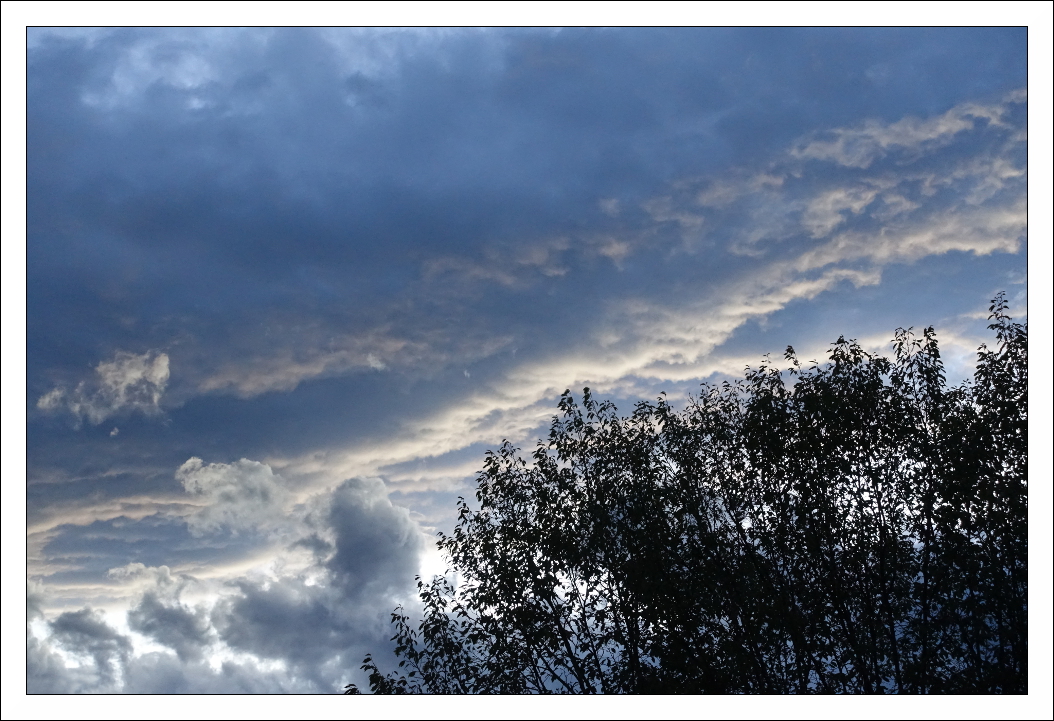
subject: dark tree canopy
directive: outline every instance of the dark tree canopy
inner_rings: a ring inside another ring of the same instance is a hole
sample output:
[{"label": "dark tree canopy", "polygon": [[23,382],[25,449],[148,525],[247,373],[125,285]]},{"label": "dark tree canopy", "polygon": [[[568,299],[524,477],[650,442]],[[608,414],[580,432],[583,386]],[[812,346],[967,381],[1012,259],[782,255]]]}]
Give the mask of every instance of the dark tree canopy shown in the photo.
[{"label": "dark tree canopy", "polygon": [[547,440],[527,460],[508,443],[487,454],[476,494],[478,511],[460,498],[457,527],[438,541],[449,562],[450,576],[418,583],[425,616],[415,629],[400,608],[392,615],[400,671],[385,675],[370,655],[363,664],[375,693],[798,693],[1026,693],[1027,684],[1027,326],[1012,321],[1001,293],[990,307],[997,348],[980,347],[974,382],[947,388],[934,332],[896,331],[894,361],[866,353],[856,342],[838,338],[825,364],[803,367],[788,347],[789,371],[781,373],[766,363],[735,383],[707,386],[679,412],[666,402],[640,403],[628,418],[584,391],[581,405],[565,392]]}]

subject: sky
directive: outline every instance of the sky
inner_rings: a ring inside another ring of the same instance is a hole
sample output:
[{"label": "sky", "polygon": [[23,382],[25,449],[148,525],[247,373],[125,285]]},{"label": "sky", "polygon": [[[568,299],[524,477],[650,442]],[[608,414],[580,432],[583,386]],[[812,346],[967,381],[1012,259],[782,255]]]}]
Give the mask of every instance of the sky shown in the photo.
[{"label": "sky", "polygon": [[1027,320],[1027,31],[1022,28],[580,28],[574,29],[30,28],[26,40],[26,477],[27,687],[30,692],[331,692],[363,679],[358,667],[367,651],[390,663],[390,611],[414,603],[415,575],[443,572],[434,536],[454,527],[456,497],[471,496],[484,453],[507,439],[528,451],[544,436],[561,392],[589,387],[624,411],[663,392],[677,404],[705,383],[732,379],[793,344],[801,358],[821,360],[840,335],[887,355],[895,328],[935,326],[951,383],[970,377],[992,297],[1005,290],[1015,319]]}]

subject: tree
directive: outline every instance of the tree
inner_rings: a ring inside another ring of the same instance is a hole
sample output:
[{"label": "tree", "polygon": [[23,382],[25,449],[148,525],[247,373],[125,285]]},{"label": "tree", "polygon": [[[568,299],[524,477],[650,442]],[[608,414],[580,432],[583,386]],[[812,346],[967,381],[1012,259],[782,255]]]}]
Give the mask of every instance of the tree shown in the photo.
[{"label": "tree", "polygon": [[767,362],[735,383],[707,386],[679,412],[662,397],[624,417],[585,389],[580,405],[565,391],[545,443],[540,441],[529,462],[509,442],[487,455],[478,478],[477,509],[460,498],[457,526],[437,543],[449,561],[450,577],[417,582],[425,614],[415,629],[401,608],[392,613],[400,672],[385,675],[370,655],[362,664],[374,693],[568,693],[1027,692],[1027,326],[1012,322],[1003,293],[992,302],[990,320],[999,345],[980,348],[974,382],[947,388],[934,330],[896,330],[893,360],[866,353],[856,342],[838,338],[826,364],[803,367],[789,346],[783,374]]}]

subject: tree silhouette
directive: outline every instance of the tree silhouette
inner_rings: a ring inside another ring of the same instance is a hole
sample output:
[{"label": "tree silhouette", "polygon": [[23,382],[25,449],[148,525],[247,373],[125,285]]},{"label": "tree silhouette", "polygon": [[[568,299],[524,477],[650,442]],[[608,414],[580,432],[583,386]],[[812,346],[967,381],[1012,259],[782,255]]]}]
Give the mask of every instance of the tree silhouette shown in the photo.
[{"label": "tree silhouette", "polygon": [[803,367],[789,346],[784,374],[767,362],[734,383],[707,385],[678,412],[663,397],[623,418],[585,389],[580,405],[565,391],[546,443],[540,441],[529,462],[509,442],[486,455],[473,508],[462,498],[454,534],[439,536],[452,575],[417,584],[425,614],[415,629],[401,608],[392,613],[400,671],[385,676],[370,655],[362,663],[374,693],[1027,693],[1027,327],[1008,318],[1003,293],[990,308],[997,348],[980,347],[974,382],[948,388],[934,331],[896,330],[894,360],[868,354],[856,342],[838,338],[826,364]]}]

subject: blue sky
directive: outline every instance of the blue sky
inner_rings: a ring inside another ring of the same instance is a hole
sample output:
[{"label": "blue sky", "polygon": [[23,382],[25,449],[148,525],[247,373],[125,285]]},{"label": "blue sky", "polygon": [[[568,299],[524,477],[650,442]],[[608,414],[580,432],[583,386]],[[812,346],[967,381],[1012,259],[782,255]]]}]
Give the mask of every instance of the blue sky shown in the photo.
[{"label": "blue sky", "polygon": [[801,357],[819,359],[840,334],[884,354],[896,327],[936,325],[951,379],[969,377],[991,297],[1006,290],[1016,318],[1027,318],[1027,37],[1025,29],[129,29],[29,31],[27,60],[27,569],[30,603],[28,683],[31,691],[330,691],[357,678],[362,654],[386,649],[390,610],[411,598],[414,573],[441,571],[431,539],[454,524],[454,498],[470,491],[485,450],[507,439],[528,449],[543,435],[561,391],[589,386],[625,410],[664,391],[675,400],[794,345]]}]

